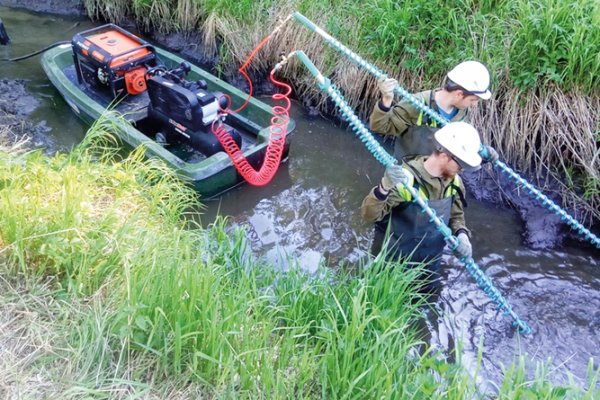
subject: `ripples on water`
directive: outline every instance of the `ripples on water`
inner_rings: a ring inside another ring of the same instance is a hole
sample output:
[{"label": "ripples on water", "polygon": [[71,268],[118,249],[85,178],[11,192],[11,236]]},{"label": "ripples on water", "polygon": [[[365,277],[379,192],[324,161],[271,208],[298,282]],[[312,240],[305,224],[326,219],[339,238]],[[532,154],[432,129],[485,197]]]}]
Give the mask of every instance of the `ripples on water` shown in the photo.
[{"label": "ripples on water", "polygon": [[[478,263],[517,312],[535,331],[533,335],[520,338],[513,327],[511,318],[500,313],[467,272],[450,254],[444,254],[444,285],[434,311],[425,313],[432,345],[450,355],[458,340],[462,340],[462,359],[471,370],[475,369],[479,343],[483,343],[483,361],[478,374],[481,386],[486,388],[486,381],[500,382],[503,368],[511,364],[517,355],[527,353],[532,360],[529,366],[534,371],[536,361],[553,360],[553,365],[558,367],[550,377],[557,382],[567,382],[567,372],[573,373],[580,382],[584,382],[590,357],[598,358],[597,341],[600,328],[600,267],[596,253],[575,248],[549,251],[534,251],[522,246],[521,223],[515,213],[483,205],[471,198],[467,212],[467,222],[473,233],[474,254]],[[383,170],[366,152],[352,134],[334,127],[324,121],[303,121],[301,109],[296,111],[298,127],[293,140],[290,161],[276,178],[274,189],[242,187],[220,198],[221,207],[226,206],[236,222],[250,230],[253,249],[283,269],[289,268],[289,255],[294,257],[303,269],[313,272],[321,261],[335,267],[340,263],[357,264],[367,256],[372,236],[372,227],[360,220],[359,208],[363,197],[380,178]],[[245,206],[243,194],[247,191],[261,193],[256,204]]]}]

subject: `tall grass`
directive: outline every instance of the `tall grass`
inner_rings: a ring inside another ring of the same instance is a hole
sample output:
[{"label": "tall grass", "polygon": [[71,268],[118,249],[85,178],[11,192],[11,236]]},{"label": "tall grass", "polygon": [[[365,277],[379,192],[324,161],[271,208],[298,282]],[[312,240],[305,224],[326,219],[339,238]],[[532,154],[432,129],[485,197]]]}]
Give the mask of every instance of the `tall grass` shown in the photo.
[{"label": "tall grass", "polygon": [[565,0],[537,0],[518,3],[515,15],[516,21],[509,49],[510,71],[511,77],[517,87],[528,89],[540,86],[557,86],[564,90],[576,89],[586,93],[598,93],[600,70],[600,30],[598,23],[600,12],[600,3],[593,0],[585,0],[575,3]]},{"label": "tall grass", "polygon": [[[150,223],[159,215],[166,221],[177,221],[184,209],[196,199],[193,191],[180,185],[173,171],[156,162],[143,160],[143,149],[139,150],[123,161],[114,161],[114,151],[97,156],[87,148],[85,143],[68,155],[61,154],[48,160],[41,152],[34,152],[25,157],[3,154],[4,167],[0,172],[3,191],[0,195],[0,235],[5,243],[11,243],[5,250],[23,273],[35,275],[52,275],[60,278],[61,283],[72,290],[90,293],[98,289],[108,277],[122,272],[116,267],[123,256],[123,252],[142,230],[152,235],[160,233],[164,226]],[[105,139],[112,128],[111,115],[96,122],[87,140],[99,142],[97,149],[105,149],[108,144]],[[94,163],[95,157],[112,162]],[[142,203],[138,201],[139,196],[148,200]]]},{"label": "tall grass", "polygon": [[[207,229],[189,227],[180,217],[189,206],[197,206],[196,197],[159,163],[142,159],[140,151],[122,160],[110,146],[110,118],[99,121],[91,130],[87,143],[70,154],[48,158],[38,153],[0,153],[0,322],[11,329],[0,329],[0,351],[6,352],[0,382],[10,396],[58,398],[268,398],[389,399],[406,398],[463,399],[483,396],[459,364],[451,364],[429,351],[420,340],[417,325],[423,300],[415,294],[417,270],[377,261],[355,275],[322,268],[313,276],[294,269],[285,273],[250,256],[243,230],[228,231],[222,219]],[[538,393],[553,386],[540,377],[533,381],[519,381],[520,387]],[[584,399],[592,391],[568,385],[569,392]],[[519,365],[514,380],[521,379],[526,367]],[[516,393],[512,387],[499,389],[498,395]]]},{"label": "tall grass", "polygon": [[185,371],[191,372],[216,393],[233,391],[250,397],[293,398],[323,394],[326,398],[359,397],[393,398],[400,389],[398,385],[420,371],[417,355],[409,356],[419,343],[414,326],[418,302],[412,303],[412,275],[370,270],[360,279],[342,275],[334,277],[325,270],[315,277],[295,271],[284,274],[276,272],[271,266],[258,264],[246,255],[243,238],[238,231],[231,240],[221,237],[224,227],[217,225],[212,228],[204,242],[184,237],[197,234],[188,231],[175,238],[147,239],[140,260],[132,260],[132,265],[145,265],[144,269],[131,267],[123,295],[129,313],[122,318],[123,329],[131,331],[131,348],[140,351],[149,351],[156,355],[156,369],[175,375]]}]

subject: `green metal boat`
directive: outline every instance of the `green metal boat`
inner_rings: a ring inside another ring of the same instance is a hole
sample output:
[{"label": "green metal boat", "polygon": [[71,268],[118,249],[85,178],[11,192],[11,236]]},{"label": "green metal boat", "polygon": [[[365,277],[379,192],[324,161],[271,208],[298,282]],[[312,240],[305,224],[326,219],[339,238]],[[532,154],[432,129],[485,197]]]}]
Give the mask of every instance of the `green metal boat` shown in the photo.
[{"label": "green metal boat", "polygon": [[[166,145],[157,139],[158,125],[148,118],[149,95],[145,92],[135,96],[126,96],[118,102],[80,81],[77,76],[72,45],[64,44],[44,52],[41,61],[43,68],[49,79],[75,113],[86,123],[90,125],[104,113],[109,107],[124,115],[126,121],[116,120],[119,130],[120,139],[134,148],[144,144],[147,156],[160,158],[185,180],[189,181],[202,196],[213,197],[243,182],[243,178],[238,173],[228,155],[223,150],[208,156],[186,144],[176,143]],[[252,97],[246,107],[238,113],[227,115],[225,122],[241,135],[241,150],[248,161],[256,170],[262,165],[269,140],[271,119],[273,115],[271,107],[258,99]],[[247,99],[247,94],[198,67],[191,64],[191,69],[185,77],[191,81],[200,80],[206,82],[209,92],[220,92],[230,96],[232,104],[241,104]],[[160,48],[152,47],[160,63],[167,68],[175,68],[185,60]],[[284,153],[281,160],[287,159],[290,135],[296,124],[291,118],[288,125]]]}]

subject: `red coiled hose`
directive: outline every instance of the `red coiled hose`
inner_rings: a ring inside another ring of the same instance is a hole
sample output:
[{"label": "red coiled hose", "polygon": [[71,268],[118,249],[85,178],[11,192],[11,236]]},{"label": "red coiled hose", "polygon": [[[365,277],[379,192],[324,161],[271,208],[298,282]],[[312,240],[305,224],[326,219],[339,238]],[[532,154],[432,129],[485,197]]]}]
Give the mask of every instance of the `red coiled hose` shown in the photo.
[{"label": "red coiled hose", "polygon": [[275,69],[270,74],[270,79],[275,85],[284,88],[284,93],[276,93],[271,97],[275,100],[280,100],[284,102],[284,105],[277,105],[272,107],[274,116],[271,119],[270,133],[264,161],[258,172],[253,168],[246,159],[237,144],[228,133],[218,119],[212,125],[212,130],[231,159],[235,167],[242,177],[248,182],[253,185],[262,186],[268,183],[274,176],[279,166],[284,149],[289,117],[291,86],[277,80],[274,78]]},{"label": "red coiled hose", "polygon": [[[284,88],[284,93],[276,93],[271,98],[284,101],[284,105],[273,106],[272,110],[274,115],[271,119],[270,134],[264,161],[259,171],[255,170],[245,158],[242,152],[218,119],[212,125],[211,129],[231,159],[233,164],[242,177],[252,185],[261,186],[266,185],[274,176],[280,163],[284,149],[289,117],[291,86],[276,80],[274,76],[275,69],[270,72],[270,79],[275,85]],[[253,90],[252,82],[247,73],[246,69],[260,49],[271,39],[292,16],[291,14],[254,49],[243,65],[239,68],[239,72],[245,77],[249,85],[249,93],[245,102],[233,112],[239,112],[249,103]],[[225,95],[228,99],[228,109],[231,105],[231,99]],[[225,114],[228,110],[222,110]]]}]

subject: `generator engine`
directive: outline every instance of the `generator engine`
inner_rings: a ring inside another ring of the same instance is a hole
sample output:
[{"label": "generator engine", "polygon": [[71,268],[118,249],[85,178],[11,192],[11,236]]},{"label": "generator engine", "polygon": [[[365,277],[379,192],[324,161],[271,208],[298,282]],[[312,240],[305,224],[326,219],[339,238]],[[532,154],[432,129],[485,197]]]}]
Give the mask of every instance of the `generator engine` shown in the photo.
[{"label": "generator engine", "polygon": [[145,74],[147,70],[158,65],[154,47],[131,33],[113,24],[109,24],[78,33],[72,39],[74,62],[78,80],[80,84],[85,84],[92,88],[101,92],[109,92],[113,99],[129,94],[136,95],[143,93],[146,89]]},{"label": "generator engine", "polygon": [[[207,83],[202,80],[192,82],[185,79],[186,75],[191,69],[190,65],[184,62],[176,68],[169,70],[162,66],[158,66],[147,71],[145,78],[150,99],[148,114],[149,118],[158,122],[168,143],[175,141],[183,142],[206,155],[207,157],[224,150],[217,138],[211,131],[211,126],[219,117],[219,109],[227,107],[227,101],[221,92],[209,92]],[[225,128],[240,148],[242,141],[241,135],[231,126],[224,124]]]}]

